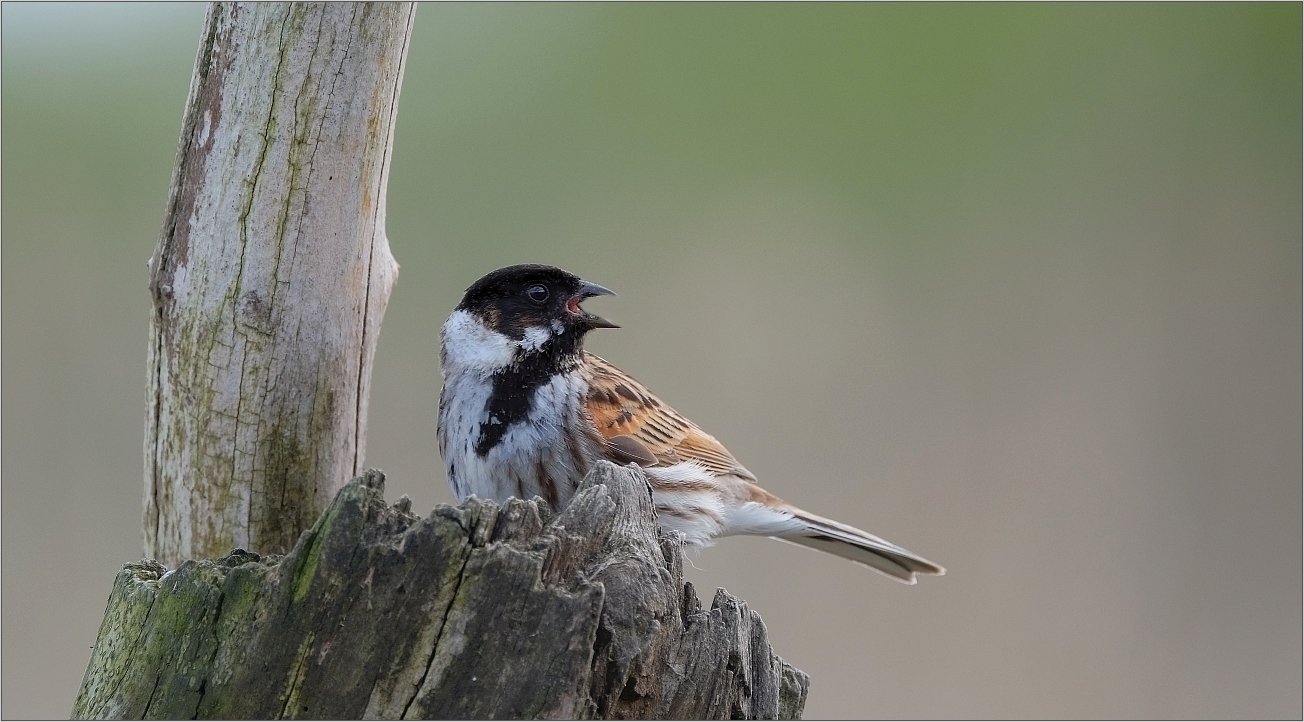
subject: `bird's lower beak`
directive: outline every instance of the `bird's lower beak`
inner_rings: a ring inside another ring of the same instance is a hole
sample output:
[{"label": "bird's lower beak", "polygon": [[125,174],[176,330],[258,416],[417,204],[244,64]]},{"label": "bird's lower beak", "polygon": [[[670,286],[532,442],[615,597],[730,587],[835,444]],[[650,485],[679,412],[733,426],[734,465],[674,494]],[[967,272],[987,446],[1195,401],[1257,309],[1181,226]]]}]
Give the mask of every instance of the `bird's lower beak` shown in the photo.
[{"label": "bird's lower beak", "polygon": [[610,321],[591,313],[585,312],[583,320],[590,329],[603,328],[620,328],[620,326]]},{"label": "bird's lower beak", "polygon": [[[586,281],[582,281],[579,293],[581,299],[585,299],[598,296],[615,296],[616,293],[600,285]],[[581,309],[582,313],[581,319],[590,329],[603,328],[619,328],[619,326],[601,317]]]}]

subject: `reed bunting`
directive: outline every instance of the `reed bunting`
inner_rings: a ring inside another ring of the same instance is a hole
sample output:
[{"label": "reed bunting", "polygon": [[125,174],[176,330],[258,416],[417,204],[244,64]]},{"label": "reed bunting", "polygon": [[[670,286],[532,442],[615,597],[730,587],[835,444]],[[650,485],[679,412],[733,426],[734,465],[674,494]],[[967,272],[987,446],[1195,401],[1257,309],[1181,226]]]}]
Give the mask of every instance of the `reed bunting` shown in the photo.
[{"label": "reed bunting", "polygon": [[558,268],[544,265],[517,265],[497,270],[474,282],[442,328],[441,361],[444,378],[439,411],[439,445],[450,485],[459,501],[473,495],[502,502],[508,498],[541,496],[556,510],[567,503],[584,476],[599,459],[642,467],[650,483],[660,526],[681,532],[690,546],[705,546],[717,537],[734,534],[766,535],[845,557],[905,583],[915,584],[915,574],[944,575],[943,567],[862,530],[800,510],[758,486],[756,477],[739,463],[721,443],[653,395],[644,386],[604,360],[583,350],[583,339],[590,330],[618,326],[581,308],[583,300],[615,293]]}]

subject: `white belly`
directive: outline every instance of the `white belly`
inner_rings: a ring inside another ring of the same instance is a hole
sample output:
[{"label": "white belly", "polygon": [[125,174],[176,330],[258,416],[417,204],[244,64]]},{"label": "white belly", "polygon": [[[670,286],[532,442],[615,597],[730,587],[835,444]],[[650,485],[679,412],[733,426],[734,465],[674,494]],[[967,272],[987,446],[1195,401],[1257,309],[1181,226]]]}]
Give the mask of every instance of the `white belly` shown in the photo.
[{"label": "white belly", "polygon": [[527,499],[537,495],[545,499],[556,509],[565,504],[596,458],[596,449],[589,438],[566,433],[567,427],[578,428],[579,404],[584,389],[574,387],[582,382],[573,375],[558,375],[536,390],[527,418],[510,425],[499,442],[483,456],[475,453],[481,427],[488,419],[487,405],[492,391],[492,382],[471,373],[455,373],[446,378],[441,398],[439,426],[439,443],[450,486],[460,502],[472,495],[501,502],[512,496]]}]

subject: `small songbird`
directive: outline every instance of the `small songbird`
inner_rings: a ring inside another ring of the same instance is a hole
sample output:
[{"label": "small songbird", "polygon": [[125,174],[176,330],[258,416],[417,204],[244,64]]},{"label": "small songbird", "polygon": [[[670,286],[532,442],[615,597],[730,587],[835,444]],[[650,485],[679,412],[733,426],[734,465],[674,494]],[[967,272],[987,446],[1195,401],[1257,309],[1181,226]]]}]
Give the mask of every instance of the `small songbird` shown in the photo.
[{"label": "small songbird", "polygon": [[767,492],[721,443],[653,395],[644,386],[604,360],[583,350],[583,338],[592,329],[618,327],[580,307],[583,300],[615,293],[556,267],[530,264],[501,268],[474,282],[442,328],[441,361],[444,378],[439,411],[438,437],[450,487],[460,501],[472,495],[502,502],[513,496],[526,499],[539,495],[557,510],[566,504],[592,466],[600,460],[641,466],[650,483],[660,526],[681,532],[689,545],[703,547],[719,536],[738,534],[770,536],[844,557],[912,585],[916,574],[944,575],[943,567],[862,530],[806,512]]}]

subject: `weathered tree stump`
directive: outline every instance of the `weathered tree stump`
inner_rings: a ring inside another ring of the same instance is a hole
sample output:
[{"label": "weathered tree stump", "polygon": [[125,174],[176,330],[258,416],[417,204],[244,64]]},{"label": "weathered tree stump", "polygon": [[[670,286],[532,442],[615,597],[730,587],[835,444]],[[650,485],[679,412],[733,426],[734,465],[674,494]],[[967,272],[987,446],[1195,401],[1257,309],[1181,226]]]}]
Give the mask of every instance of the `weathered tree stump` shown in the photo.
[{"label": "weathered tree stump", "polygon": [[683,581],[680,539],[658,529],[643,472],[604,463],[591,473],[569,506],[555,517],[542,500],[511,500],[504,506],[472,499],[458,507],[440,506],[426,519],[413,515],[407,498],[386,507],[383,474],[372,470],[344,487],[321,517],[284,558],[237,551],[218,561],[187,561],[171,572],[151,560],[125,566],[117,576],[94,651],[73,711],[74,718],[699,718],[703,719],[798,718],[805,702],[809,678],[773,654],[760,616],[721,589],[708,610],[701,607],[692,585]]}]

